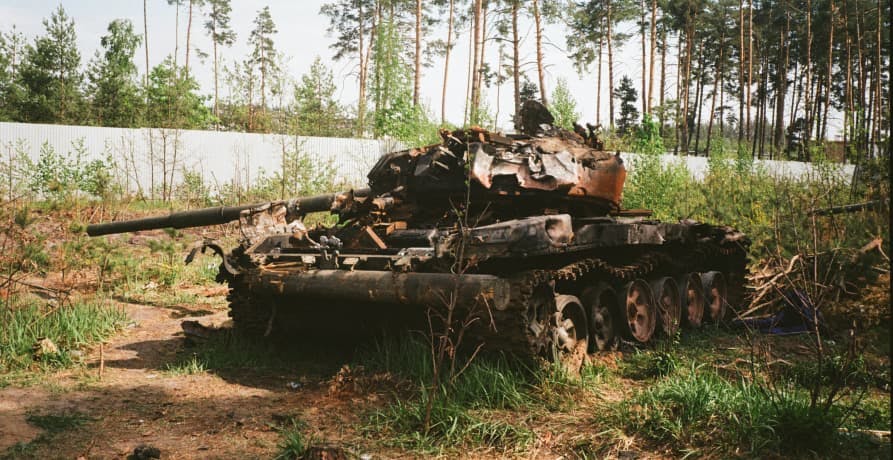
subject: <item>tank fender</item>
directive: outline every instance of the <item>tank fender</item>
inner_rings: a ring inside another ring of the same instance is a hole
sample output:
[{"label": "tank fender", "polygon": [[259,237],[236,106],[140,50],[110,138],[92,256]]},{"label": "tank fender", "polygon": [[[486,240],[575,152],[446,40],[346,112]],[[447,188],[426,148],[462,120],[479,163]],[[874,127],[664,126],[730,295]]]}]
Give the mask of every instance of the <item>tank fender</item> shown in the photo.
[{"label": "tank fender", "polygon": [[186,265],[190,264],[198,253],[206,254],[207,249],[211,249],[213,253],[219,256],[222,259],[221,268],[231,276],[236,276],[242,274],[242,271],[233,266],[228,259],[220,245],[216,241],[210,240],[206,240],[201,243],[194,246],[190,251],[184,261]]}]

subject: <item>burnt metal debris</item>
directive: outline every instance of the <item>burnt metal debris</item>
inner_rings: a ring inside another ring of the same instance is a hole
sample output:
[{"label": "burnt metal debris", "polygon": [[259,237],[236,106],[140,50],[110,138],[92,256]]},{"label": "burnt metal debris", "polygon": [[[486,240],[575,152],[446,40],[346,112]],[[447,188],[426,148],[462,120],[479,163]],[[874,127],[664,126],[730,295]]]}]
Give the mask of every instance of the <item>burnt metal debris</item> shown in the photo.
[{"label": "burnt metal debris", "polygon": [[[383,327],[423,327],[428,308],[455,308],[481,317],[468,329],[468,336],[492,349],[573,363],[582,353],[616,348],[621,339],[646,343],[658,334],[674,334],[681,326],[698,327],[704,322],[721,322],[742,291],[748,239],[735,229],[690,221],[659,222],[645,210],[621,210],[621,196],[626,173],[621,156],[604,151],[593,126],[568,131],[553,125],[553,117],[540,103],[525,103],[520,134],[504,134],[477,128],[441,132],[441,143],[384,154],[368,174],[368,188],[255,205],[204,209],[139,220],[90,225],[87,233],[97,235],[166,227],[192,227],[239,221],[242,243],[228,252],[210,240],[197,249],[214,251],[223,258],[218,279],[229,284],[230,315],[238,329],[260,336],[317,335],[331,341]],[[324,211],[338,215],[339,225],[306,227],[304,215]]]}]

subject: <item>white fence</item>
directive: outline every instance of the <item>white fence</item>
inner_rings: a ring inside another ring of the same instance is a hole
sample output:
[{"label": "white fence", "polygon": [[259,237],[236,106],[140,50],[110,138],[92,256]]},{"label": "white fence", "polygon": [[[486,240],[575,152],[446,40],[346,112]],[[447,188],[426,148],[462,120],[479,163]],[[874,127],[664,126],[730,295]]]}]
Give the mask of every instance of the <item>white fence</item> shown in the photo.
[{"label": "white fence", "polygon": [[[61,153],[70,152],[76,142],[82,143],[87,158],[104,160],[110,156],[123,168],[131,185],[137,180],[145,190],[150,182],[150,175],[154,169],[158,178],[160,167],[150,168],[150,156],[157,162],[164,155],[169,162],[175,153],[174,182],[178,180],[183,169],[198,172],[209,183],[225,184],[232,181],[241,185],[256,178],[261,169],[269,174],[279,168],[284,146],[298,144],[300,153],[318,164],[327,163],[334,167],[337,181],[356,186],[365,185],[366,173],[382,154],[400,148],[398,142],[382,140],[305,137],[296,137],[283,135],[145,128],[134,129],[13,123],[2,122],[0,126],[0,157],[6,158],[15,148],[36,161],[44,143]],[[756,161],[768,170],[780,176],[799,177],[812,174],[816,168],[809,163],[764,160]],[[702,178],[708,167],[707,157],[678,157],[663,155],[662,162],[684,162],[695,178]],[[835,165],[841,175],[847,178],[852,177],[853,165]],[[636,154],[623,154],[628,169],[634,169]]]},{"label": "white fence", "polygon": [[148,161],[154,157],[156,178],[160,176],[162,156],[167,160],[169,170],[173,166],[176,182],[183,170],[198,172],[208,181],[220,184],[232,181],[240,182],[254,180],[261,169],[269,175],[280,167],[283,148],[292,148],[296,144],[301,155],[305,155],[316,164],[331,164],[335,170],[336,181],[354,185],[366,184],[365,175],[382,154],[400,148],[396,142],[385,140],[327,138],[265,134],[145,128],[135,129],[15,123],[2,122],[0,126],[0,151],[5,159],[11,151],[18,150],[36,161],[44,144],[63,154],[72,151],[76,143],[82,143],[86,158],[104,160],[109,157],[113,158],[120,168],[125,168],[129,179],[138,181],[144,188],[148,186],[153,169]]}]

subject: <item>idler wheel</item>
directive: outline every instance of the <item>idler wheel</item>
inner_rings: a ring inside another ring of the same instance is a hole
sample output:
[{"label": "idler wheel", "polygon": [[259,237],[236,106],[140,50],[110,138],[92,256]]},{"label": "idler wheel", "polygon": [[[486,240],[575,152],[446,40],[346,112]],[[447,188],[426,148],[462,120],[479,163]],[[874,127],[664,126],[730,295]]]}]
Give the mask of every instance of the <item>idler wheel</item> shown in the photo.
[{"label": "idler wheel", "polygon": [[616,322],[618,318],[616,308],[619,302],[615,290],[605,283],[599,283],[595,286],[586,288],[582,293],[581,300],[582,304],[589,315],[590,351],[603,351],[616,350],[619,343],[618,331]]},{"label": "idler wheel", "polygon": [[630,338],[642,343],[648,342],[653,335],[656,328],[658,312],[650,286],[643,280],[637,279],[625,285],[623,291],[625,295],[622,306],[622,310],[625,314],[626,326],[625,334]]},{"label": "idler wheel", "polygon": [[681,276],[677,280],[677,284],[680,289],[680,301],[683,313],[682,318],[686,326],[693,328],[697,328],[701,327],[704,314],[705,305],[704,292],[700,274],[692,272]]},{"label": "idler wheel", "polygon": [[588,352],[588,328],[585,311],[579,299],[572,295],[555,295],[555,311],[552,317],[551,327],[552,333],[552,362],[560,363],[563,368],[572,375],[579,373]]},{"label": "idler wheel", "polygon": [[651,287],[658,310],[660,322],[660,328],[663,333],[669,337],[675,335],[679,328],[681,320],[681,302],[678,285],[671,277],[663,277],[651,282]]},{"label": "idler wheel", "polygon": [[711,323],[721,323],[727,314],[727,284],[724,276],[721,272],[715,271],[711,271],[701,275],[701,279],[705,296],[706,312]]}]

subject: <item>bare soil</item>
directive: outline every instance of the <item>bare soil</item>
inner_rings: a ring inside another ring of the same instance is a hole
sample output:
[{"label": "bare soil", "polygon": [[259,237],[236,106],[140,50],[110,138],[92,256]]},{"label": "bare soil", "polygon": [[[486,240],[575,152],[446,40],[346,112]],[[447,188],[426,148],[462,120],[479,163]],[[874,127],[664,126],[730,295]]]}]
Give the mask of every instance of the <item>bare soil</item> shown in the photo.
[{"label": "bare soil", "polygon": [[[146,444],[159,448],[164,458],[269,458],[275,455],[278,436],[275,426],[290,415],[299,413],[322,439],[337,443],[355,437],[355,404],[351,399],[330,396],[325,376],[303,374],[301,369],[270,375],[246,371],[219,375],[208,372],[190,375],[174,375],[164,370],[165,365],[174,361],[185,345],[180,321],[194,319],[206,324],[224,323],[227,311],[219,308],[208,316],[206,305],[194,308],[202,316],[193,316],[187,311],[126,303],[124,307],[134,323],[102,347],[103,369],[100,381],[100,351],[98,347],[88,352],[86,369],[79,371],[64,371],[44,376],[43,384],[24,388],[0,388],[0,453],[15,444],[35,441],[43,432],[26,421],[28,414],[62,414],[78,412],[90,418],[88,423],[53,437],[50,442],[34,442],[33,458],[125,458],[139,445]],[[299,388],[291,389],[288,382],[301,382]]]}]

